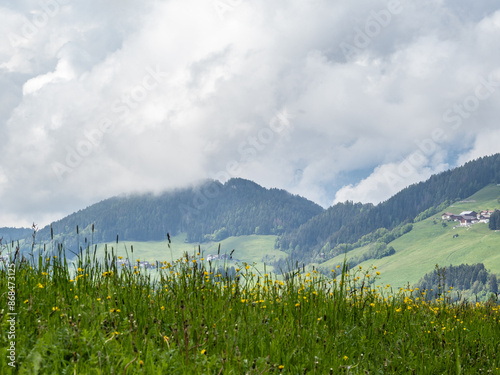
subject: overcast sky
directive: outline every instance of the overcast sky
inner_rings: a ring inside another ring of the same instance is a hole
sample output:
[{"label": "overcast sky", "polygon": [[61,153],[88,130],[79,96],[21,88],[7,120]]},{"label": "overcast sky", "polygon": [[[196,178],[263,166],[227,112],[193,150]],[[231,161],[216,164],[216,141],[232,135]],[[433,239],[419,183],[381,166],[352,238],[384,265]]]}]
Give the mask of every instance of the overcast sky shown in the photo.
[{"label": "overcast sky", "polygon": [[181,0],[145,1],[119,0],[5,0],[0,3],[0,226],[28,226],[33,222],[43,225],[107,197],[128,192],[157,191],[184,186],[205,178],[244,177],[267,187],[278,187],[306,197],[326,207],[335,202],[349,200],[378,203],[408,185],[475,158],[500,152],[500,6],[497,0],[344,1],[336,0]]}]

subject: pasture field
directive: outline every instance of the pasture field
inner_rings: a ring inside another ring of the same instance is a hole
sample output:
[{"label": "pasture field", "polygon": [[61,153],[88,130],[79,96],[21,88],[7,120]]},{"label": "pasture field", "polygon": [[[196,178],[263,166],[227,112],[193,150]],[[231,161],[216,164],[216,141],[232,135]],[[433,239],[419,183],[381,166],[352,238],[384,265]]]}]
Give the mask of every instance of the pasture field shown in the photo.
[{"label": "pasture field", "polygon": [[207,260],[209,256],[222,255],[229,255],[233,249],[237,249],[237,253],[234,254],[234,260],[225,264],[230,265],[234,265],[234,261],[246,262],[254,264],[256,268],[263,272],[266,269],[273,269],[269,265],[272,261],[286,256],[285,253],[274,248],[275,241],[278,236],[270,235],[249,235],[234,237],[230,237],[218,242],[207,242],[200,244],[185,242],[186,235],[182,234],[170,237],[173,246],[169,247],[168,241],[151,241],[147,242],[121,241],[117,243],[97,244],[97,256],[103,258],[105,245],[109,251],[112,247],[117,255],[125,257],[134,249],[134,257],[138,257],[142,260],[152,262],[159,260],[166,260],[171,261],[182,257],[184,253],[192,254],[200,251]]},{"label": "pasture field", "polygon": [[140,259],[131,258],[132,267],[118,266],[119,255],[109,252],[98,258],[89,248],[80,254],[76,262],[67,262],[63,248],[21,259],[12,251],[0,270],[2,309],[0,313],[0,347],[5,348],[0,358],[0,369],[3,374],[322,374],[500,374],[500,311],[497,300],[477,304],[451,303],[449,298],[455,291],[432,296],[429,291],[396,288],[379,283],[380,274],[377,269],[356,267],[349,270],[345,263],[332,271],[330,276],[298,269],[286,275],[267,274],[244,261],[236,265],[236,273],[231,275],[210,266],[200,253],[188,253],[174,261],[168,259],[157,263],[154,271],[136,267]]}]

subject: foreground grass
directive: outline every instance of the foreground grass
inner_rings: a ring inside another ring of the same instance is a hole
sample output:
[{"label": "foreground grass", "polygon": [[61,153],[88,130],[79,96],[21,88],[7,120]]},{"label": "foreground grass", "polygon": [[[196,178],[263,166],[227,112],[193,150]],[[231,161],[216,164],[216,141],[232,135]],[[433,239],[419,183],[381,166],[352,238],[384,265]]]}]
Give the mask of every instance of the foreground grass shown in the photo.
[{"label": "foreground grass", "polygon": [[[345,266],[332,270],[331,278],[297,268],[284,277],[261,273],[248,264],[241,264],[233,277],[226,276],[216,264],[207,264],[201,253],[186,255],[177,261],[158,263],[155,271],[146,271],[135,267],[118,267],[115,254],[105,254],[104,261],[99,261],[88,251],[81,254],[76,264],[68,264],[61,248],[56,254],[40,254],[37,259],[11,259],[0,271],[2,302],[0,334],[0,346],[7,349],[12,341],[8,312],[16,312],[15,346],[16,352],[15,370],[11,369],[6,351],[0,357],[1,373],[38,374],[260,374],[272,373],[359,374],[475,374],[500,373],[500,314],[497,304],[451,304],[444,295],[429,299],[426,291],[394,289],[387,285],[377,285],[377,270],[357,267],[351,270]],[[15,292],[16,306],[8,310],[8,290]],[[7,283],[14,273],[15,289]]]}]

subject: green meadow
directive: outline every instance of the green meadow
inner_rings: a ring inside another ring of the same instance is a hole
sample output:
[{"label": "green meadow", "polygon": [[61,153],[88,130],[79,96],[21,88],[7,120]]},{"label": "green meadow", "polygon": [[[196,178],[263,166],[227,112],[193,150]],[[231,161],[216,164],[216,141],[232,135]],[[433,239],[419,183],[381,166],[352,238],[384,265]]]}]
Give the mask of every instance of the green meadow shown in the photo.
[{"label": "green meadow", "polygon": [[269,265],[274,260],[285,257],[285,253],[274,248],[276,236],[270,235],[250,235],[234,237],[230,237],[218,242],[208,242],[200,244],[185,243],[185,233],[171,238],[172,246],[166,241],[137,242],[125,241],[117,243],[98,244],[97,249],[97,253],[98,257],[102,257],[104,253],[104,246],[111,252],[111,248],[118,256],[133,256],[134,260],[139,259],[143,261],[153,262],[167,260],[171,261],[182,257],[185,253],[192,254],[200,252],[206,261],[209,255],[216,256],[229,255],[234,248],[232,260],[227,262],[214,260],[214,264],[234,266],[235,262],[244,262],[255,265],[256,269],[262,272],[267,269],[273,270]]},{"label": "green meadow", "polygon": [[55,252],[39,253],[35,256],[19,259],[11,248],[9,260],[0,268],[0,285],[3,301],[0,317],[0,346],[5,349],[0,357],[1,374],[347,374],[498,374],[500,363],[500,311],[497,301],[473,304],[454,303],[448,298],[452,292],[431,297],[426,290],[394,289],[388,285],[379,285],[379,269],[358,267],[351,269],[344,263],[327,276],[298,269],[282,277],[270,272],[262,273],[244,261],[236,265],[236,273],[230,276],[203,260],[202,253],[188,253],[174,261],[167,259],[157,263],[154,274],[137,266],[133,257],[130,267],[117,265],[119,255],[106,251],[100,258],[89,249],[80,254],[76,262],[68,262],[61,247]]}]

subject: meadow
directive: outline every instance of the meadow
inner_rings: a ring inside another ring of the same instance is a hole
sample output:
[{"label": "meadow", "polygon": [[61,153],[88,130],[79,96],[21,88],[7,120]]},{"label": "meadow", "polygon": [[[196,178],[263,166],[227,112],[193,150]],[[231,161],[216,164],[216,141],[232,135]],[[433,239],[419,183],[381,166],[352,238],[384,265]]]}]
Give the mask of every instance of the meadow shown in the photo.
[{"label": "meadow", "polygon": [[[64,249],[60,247],[52,251],[40,251],[35,255],[24,257],[11,250],[0,271],[2,309],[0,313],[0,346],[5,349],[0,357],[0,373],[40,374],[381,374],[500,374],[500,311],[497,300],[486,303],[451,303],[452,290],[428,291],[398,288],[379,283],[380,272],[375,268],[357,266],[351,270],[345,262],[332,270],[329,276],[297,267],[284,275],[268,273],[245,262],[237,263],[234,274],[225,273],[225,262],[207,262],[203,250],[186,253],[175,261],[168,259],[156,263],[154,270],[142,269],[131,248],[123,257],[105,249],[103,258],[88,248],[81,252],[74,263],[66,259]],[[119,258],[128,256],[131,266],[118,266]],[[14,360],[9,358],[14,342]]]}]

